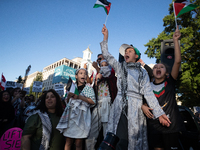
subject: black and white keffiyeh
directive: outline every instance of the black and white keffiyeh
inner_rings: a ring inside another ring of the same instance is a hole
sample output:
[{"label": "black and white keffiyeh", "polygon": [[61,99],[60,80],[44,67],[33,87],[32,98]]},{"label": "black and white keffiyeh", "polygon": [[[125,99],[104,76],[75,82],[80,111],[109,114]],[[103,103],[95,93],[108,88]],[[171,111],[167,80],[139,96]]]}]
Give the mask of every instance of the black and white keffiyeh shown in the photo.
[{"label": "black and white keffiyeh", "polygon": [[127,95],[127,70],[130,69],[137,69],[139,71],[139,75],[138,79],[139,87],[138,91],[140,94],[140,84],[143,77],[143,73],[141,69],[141,64],[139,62],[135,63],[131,62],[130,63],[126,63],[124,60],[121,64],[122,72],[121,88],[122,96],[122,103],[123,101],[122,108],[124,110],[122,110],[125,116],[127,116],[126,109],[128,105],[127,97],[126,93]]},{"label": "black and white keffiyeh", "polygon": [[52,125],[49,117],[47,113],[45,113],[47,112],[43,113],[39,110],[35,110],[37,111],[33,111],[30,115],[29,117],[34,114],[38,114],[41,120],[42,124],[42,135],[41,146],[40,144],[39,150],[48,150],[49,146],[50,138],[52,129]]}]

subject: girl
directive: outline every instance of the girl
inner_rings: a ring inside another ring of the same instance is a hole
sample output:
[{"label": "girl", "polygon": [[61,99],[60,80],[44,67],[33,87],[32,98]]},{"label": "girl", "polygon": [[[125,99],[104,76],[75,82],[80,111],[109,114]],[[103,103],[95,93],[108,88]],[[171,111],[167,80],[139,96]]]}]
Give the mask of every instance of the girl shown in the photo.
[{"label": "girl", "polygon": [[87,73],[86,69],[82,68],[81,68],[76,71],[75,76],[77,81],[76,82],[79,93],[79,95],[69,92],[68,95],[67,99],[68,103],[66,107],[58,125],[57,128],[60,132],[63,132],[63,134],[66,138],[65,150],[70,150],[73,142],[73,138],[74,140],[75,138],[76,150],[82,150],[82,140],[88,136],[91,125],[91,116],[90,107],[94,105],[96,103],[94,90],[93,89],[90,85],[91,84],[85,84],[86,79],[87,77]]},{"label": "girl", "polygon": [[[175,57],[174,62],[171,73],[169,75],[168,69],[166,65],[162,63],[156,64],[153,68],[153,72],[154,80],[155,81],[151,82],[151,86],[156,97],[161,107],[169,118],[172,123],[168,128],[165,127],[161,125],[158,121],[159,120],[148,119],[148,123],[149,141],[150,145],[156,150],[161,150],[164,148],[165,150],[172,149],[178,149],[178,141],[179,131],[184,130],[184,125],[180,115],[176,101],[175,94],[175,88],[176,80],[178,76],[179,70],[181,63],[181,53],[178,41],[181,35],[180,31],[178,29],[178,25],[173,37]],[[153,110],[144,104],[142,107],[143,112],[145,113],[148,118],[152,118],[153,114],[149,110]]]},{"label": "girl", "polygon": [[106,132],[106,131],[111,104],[114,100],[116,96],[117,92],[116,82],[117,80],[116,75],[112,73],[112,69],[110,65],[109,66],[106,60],[102,60],[100,63],[100,73],[97,74],[97,79],[95,82],[95,88],[98,88],[95,90],[99,92],[97,94],[98,100],[97,104],[95,107],[92,112],[92,123],[90,132],[88,137],[86,141],[86,144],[87,150],[94,150],[101,127],[103,127],[103,134],[105,138]]}]

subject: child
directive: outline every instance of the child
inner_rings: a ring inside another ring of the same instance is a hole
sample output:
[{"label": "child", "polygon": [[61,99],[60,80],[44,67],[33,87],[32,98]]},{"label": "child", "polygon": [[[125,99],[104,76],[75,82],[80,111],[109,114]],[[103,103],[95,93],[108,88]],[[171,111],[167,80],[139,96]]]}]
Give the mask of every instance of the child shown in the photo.
[{"label": "child", "polygon": [[140,53],[136,48],[126,44],[123,44],[120,48],[120,53],[124,56],[125,60],[124,62],[120,63],[116,60],[114,58],[108,51],[107,41],[108,39],[108,31],[105,25],[103,26],[102,32],[104,36],[104,40],[100,43],[103,56],[113,68],[117,74],[117,83],[118,91],[116,99],[115,99],[110,112],[109,120],[108,124],[107,131],[116,134],[120,139],[117,145],[117,150],[133,150],[137,149],[139,150],[144,149],[148,149],[146,125],[146,120],[144,116],[141,108],[142,104],[142,94],[146,98],[149,105],[153,108],[153,112],[156,118],[160,117],[159,118],[160,123],[164,125],[169,126],[171,122],[169,120],[160,107],[155,96],[154,97],[153,91],[150,85],[149,79],[146,71],[142,68],[140,63],[135,63],[140,57]]},{"label": "child", "polygon": [[106,60],[102,60],[100,63],[100,73],[97,74],[97,79],[95,82],[95,87],[97,92],[98,90],[97,97],[98,99],[97,104],[95,107],[92,112],[92,123],[90,132],[88,137],[86,141],[86,144],[87,150],[94,150],[95,145],[97,140],[97,138],[101,129],[102,126],[103,128],[103,134],[105,138],[107,125],[108,120],[111,103],[115,99],[117,91],[116,83],[117,79],[115,75],[116,74],[111,73],[112,68],[108,65]]},{"label": "child", "polygon": [[[158,120],[148,119],[148,123],[149,141],[150,145],[156,150],[157,149],[169,149],[173,148],[174,149],[178,149],[178,141],[179,131],[184,130],[184,125],[180,115],[176,101],[175,94],[175,87],[177,76],[178,78],[179,69],[181,62],[181,54],[179,45],[178,40],[180,38],[181,34],[177,26],[177,28],[173,36],[174,47],[175,51],[175,58],[171,73],[170,75],[167,69],[166,65],[161,63],[157,64],[153,67],[153,72],[154,80],[155,81],[151,82],[151,86],[156,97],[160,105],[166,114],[172,122],[172,124],[167,128],[159,124]],[[147,117],[150,118],[153,116],[149,110],[151,110],[148,106],[144,105],[143,104],[142,108]]]},{"label": "child", "polygon": [[77,95],[73,93],[69,92],[68,95],[67,100],[69,101],[60,120],[58,126],[57,124],[57,129],[62,132],[63,132],[63,134],[66,138],[65,150],[70,150],[73,143],[73,139],[75,139],[76,146],[76,150],[82,150],[82,140],[88,136],[91,125],[91,116],[90,107],[96,103],[95,96],[93,89],[90,85],[91,84],[85,84],[85,83],[87,76],[87,71],[83,68],[81,68],[76,71],[75,75],[77,82],[76,82],[80,95]]}]

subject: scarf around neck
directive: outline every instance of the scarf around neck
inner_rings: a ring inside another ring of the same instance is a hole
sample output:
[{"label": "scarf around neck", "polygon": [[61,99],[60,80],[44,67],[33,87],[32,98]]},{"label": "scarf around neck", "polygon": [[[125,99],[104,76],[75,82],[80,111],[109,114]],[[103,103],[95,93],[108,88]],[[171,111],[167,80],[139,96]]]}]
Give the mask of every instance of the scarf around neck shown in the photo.
[{"label": "scarf around neck", "polygon": [[126,109],[128,106],[128,101],[126,93],[127,95],[127,85],[128,87],[127,78],[127,70],[130,69],[137,69],[139,71],[139,75],[138,79],[139,87],[138,91],[140,94],[140,83],[143,77],[143,74],[141,68],[141,64],[139,62],[135,63],[131,62],[130,63],[126,63],[124,60],[121,64],[122,72],[121,88],[122,98],[122,110],[125,116],[127,116]]},{"label": "scarf around neck", "polygon": [[42,137],[41,144],[39,148],[39,150],[48,150],[49,146],[50,138],[51,137],[52,125],[49,117],[47,113],[45,113],[47,112],[43,113],[39,110],[35,110],[37,111],[33,111],[32,114],[31,112],[29,117],[34,114],[38,114],[41,120],[42,124]]}]

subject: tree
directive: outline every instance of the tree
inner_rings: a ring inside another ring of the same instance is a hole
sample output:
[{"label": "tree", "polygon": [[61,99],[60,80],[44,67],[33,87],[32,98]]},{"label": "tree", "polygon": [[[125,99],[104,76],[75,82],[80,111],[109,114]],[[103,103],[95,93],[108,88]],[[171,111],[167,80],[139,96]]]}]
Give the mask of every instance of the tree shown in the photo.
[{"label": "tree", "polygon": [[[30,87],[30,91],[29,95],[32,95],[30,94],[34,95],[35,99],[36,97],[36,92],[32,92],[33,85],[34,81],[41,81],[42,83],[43,75],[42,77],[42,72],[39,72],[36,77],[36,79],[35,77]],[[40,97],[42,94],[43,93],[38,93],[37,97]]]},{"label": "tree", "polygon": [[[182,72],[179,79],[178,78],[177,87],[177,93],[179,96],[178,100],[182,101],[182,104],[189,107],[196,106],[200,106],[200,50],[200,9],[198,6],[198,8],[190,12],[184,14],[177,18],[177,23],[179,24],[179,28],[182,35],[181,38],[181,50],[182,62],[181,66]],[[148,48],[145,52],[149,58],[157,58],[155,59],[160,60],[161,43],[162,40],[171,39],[176,28],[175,25],[175,20],[172,3],[169,6],[169,15],[165,16],[163,19],[164,24],[163,25],[165,28],[163,32],[159,34],[157,38],[153,38],[146,44],[144,45]],[[200,0],[190,0],[190,2],[195,4],[200,5]]]}]

